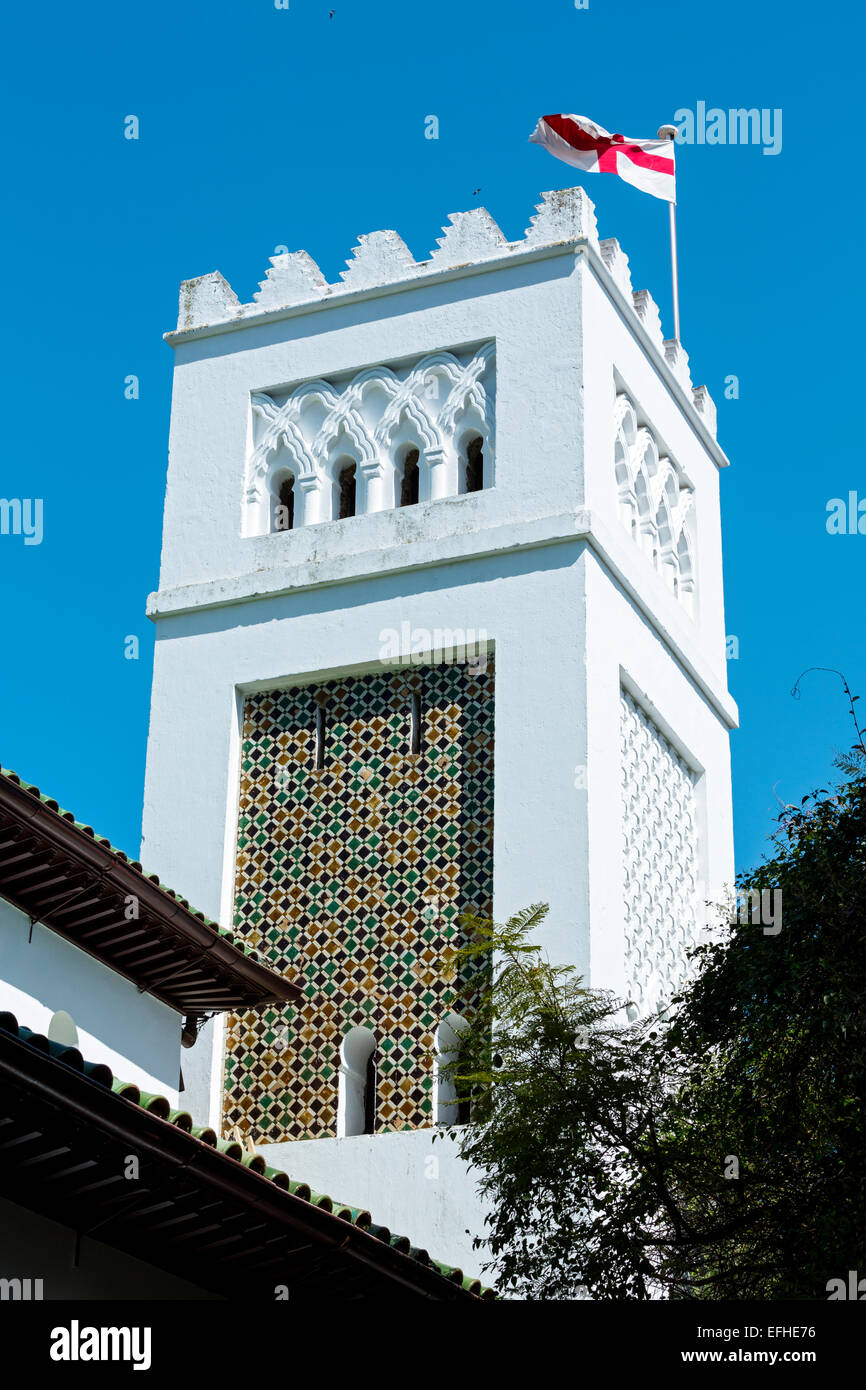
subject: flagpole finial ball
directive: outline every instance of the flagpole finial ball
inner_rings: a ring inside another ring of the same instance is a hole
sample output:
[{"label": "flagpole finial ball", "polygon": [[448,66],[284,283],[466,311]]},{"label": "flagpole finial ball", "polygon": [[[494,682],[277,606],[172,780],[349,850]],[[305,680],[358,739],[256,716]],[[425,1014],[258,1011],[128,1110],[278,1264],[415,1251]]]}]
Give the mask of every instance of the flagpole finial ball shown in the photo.
[{"label": "flagpole finial ball", "polygon": [[657,133],[659,139],[667,139],[674,140],[678,132],[675,126],[668,124],[660,127]]}]

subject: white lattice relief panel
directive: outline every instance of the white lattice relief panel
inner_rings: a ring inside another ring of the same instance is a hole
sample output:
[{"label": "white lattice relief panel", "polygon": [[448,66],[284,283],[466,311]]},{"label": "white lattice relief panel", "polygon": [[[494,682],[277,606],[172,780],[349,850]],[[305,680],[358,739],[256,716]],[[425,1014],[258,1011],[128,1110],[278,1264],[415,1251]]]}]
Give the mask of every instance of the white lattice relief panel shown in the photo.
[{"label": "white lattice relief panel", "polygon": [[695,943],[697,932],[698,855],[694,774],[627,692],[621,692],[621,743],[624,849],[625,958],[627,990],[635,1012],[643,1015],[668,999],[687,974],[686,948]]},{"label": "white lattice relief panel", "polygon": [[688,613],[695,616],[696,581],[693,536],[694,491],[672,460],[660,454],[654,435],[648,427],[640,425],[635,405],[621,392],[616,398],[615,419],[615,468],[621,521],[643,553]]}]

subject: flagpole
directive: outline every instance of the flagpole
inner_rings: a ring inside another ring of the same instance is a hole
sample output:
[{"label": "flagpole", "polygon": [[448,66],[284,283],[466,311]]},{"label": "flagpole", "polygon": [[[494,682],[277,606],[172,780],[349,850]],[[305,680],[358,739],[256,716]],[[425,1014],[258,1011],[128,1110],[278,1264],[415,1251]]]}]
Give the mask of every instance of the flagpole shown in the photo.
[{"label": "flagpole", "polygon": [[[678,284],[678,275],[675,202],[669,200],[669,217],[671,252],[672,286],[674,333],[675,340],[680,343],[680,326]],[[671,125],[664,125],[658,131],[658,138],[674,140],[677,132],[675,127]]]}]

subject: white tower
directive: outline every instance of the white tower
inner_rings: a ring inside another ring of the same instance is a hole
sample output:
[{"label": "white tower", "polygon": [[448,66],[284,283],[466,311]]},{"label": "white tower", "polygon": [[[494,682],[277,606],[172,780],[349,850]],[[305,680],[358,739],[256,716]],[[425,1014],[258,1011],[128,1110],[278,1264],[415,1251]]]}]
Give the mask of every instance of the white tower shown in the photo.
[{"label": "white tower", "polygon": [[190,1101],[215,1124],[237,1125],[295,1178],[356,1204],[474,1274],[479,1261],[464,1230],[481,1230],[473,1184],[448,1143],[431,1146],[431,1125],[455,1115],[437,1079],[437,1056],[455,1045],[454,995],[440,964],[467,905],[501,918],[536,900],[551,904],[542,942],[551,958],[649,1008],[676,984],[705,899],[733,879],[729,734],[737,715],[726,688],[718,470],[728,462],[715,441],[715,410],[704,387],[693,390],[682,346],[663,341],[654,300],[631,289],[627,259],[615,240],[598,242],[593,208],[580,188],[545,194],[523,240],[509,243],[485,210],[453,215],[429,260],[418,264],[394,231],[362,236],[340,284],[328,285],[307,253],[277,256],[252,304],[242,305],[218,273],[182,285],[176,359],[160,589],[148,606],[157,629],[142,858],[210,914],[234,925],[307,989],[304,1009],[229,1020],[227,1035],[208,1028],[184,1068]]}]

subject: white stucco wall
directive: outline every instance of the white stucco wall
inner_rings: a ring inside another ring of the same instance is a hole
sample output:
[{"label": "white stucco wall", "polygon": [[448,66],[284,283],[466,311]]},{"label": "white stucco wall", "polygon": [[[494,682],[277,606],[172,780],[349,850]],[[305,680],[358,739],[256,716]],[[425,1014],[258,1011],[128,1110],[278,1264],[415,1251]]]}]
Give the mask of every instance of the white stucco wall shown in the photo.
[{"label": "white stucco wall", "polygon": [[[725,682],[718,469],[726,463],[693,399],[681,350],[666,351],[646,299],[632,302],[621,259],[602,251],[586,218],[582,237],[565,225],[543,246],[513,248],[428,277],[423,267],[398,284],[319,296],[315,303],[264,316],[260,305],[236,310],[220,287],[214,324],[192,313],[193,331],[178,337],[160,590],[149,605],[157,630],[142,849],[142,860],[212,916],[231,920],[240,707],[245,691],[378,668],[384,630],[410,627],[483,630],[496,650],[494,903],[499,918],[537,899],[551,904],[542,939],[552,960],[573,963],[595,985],[624,990],[622,802],[620,780],[620,687],[624,683],[696,774],[701,866],[709,897],[733,876],[728,732],[737,719]],[[242,535],[245,462],[250,442],[250,394],[491,340],[496,349],[496,485],[481,492],[265,536]],[[421,1177],[431,1135],[416,1133],[278,1145],[291,1176],[373,1209],[374,1217],[477,1273],[463,1235],[474,1200],[467,1174],[433,1183]],[[616,395],[624,389],[694,492],[697,588],[694,620],[662,581],[619,520],[613,456],[613,412]],[[221,1080],[221,1029],[215,1026],[195,1049],[196,1103],[216,1120]]]},{"label": "white stucco wall", "polygon": [[162,1002],[139,992],[136,986],[53,931],[38,923],[31,928],[29,917],[0,896],[0,1009],[14,1014],[20,1025],[47,1035],[52,1016],[61,1009],[71,1016],[78,1030],[78,1049],[87,1061],[106,1063],[120,1079],[137,1084],[144,1090],[164,1094],[177,1105],[180,1058],[180,1016]]},{"label": "white stucco wall", "polygon": [[461,1268],[465,1274],[484,1279],[482,1265],[486,1254],[472,1249],[472,1235],[483,1235],[483,1220],[473,1174],[460,1159],[455,1141],[442,1130],[434,1141],[432,1129],[337,1139],[322,1139],[264,1145],[260,1149],[271,1165],[288,1173],[294,1181],[306,1181],[312,1189],[354,1206],[369,1208],[376,1223],[389,1227],[393,1234],[408,1236],[413,1244],[440,1261]]}]

